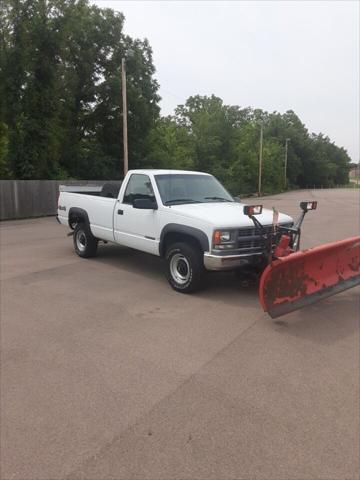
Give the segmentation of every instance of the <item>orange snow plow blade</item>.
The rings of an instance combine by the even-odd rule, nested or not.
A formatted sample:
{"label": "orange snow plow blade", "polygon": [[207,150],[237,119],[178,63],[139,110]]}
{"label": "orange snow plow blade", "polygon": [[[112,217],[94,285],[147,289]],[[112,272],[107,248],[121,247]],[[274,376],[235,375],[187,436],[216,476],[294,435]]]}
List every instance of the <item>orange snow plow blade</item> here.
{"label": "orange snow plow blade", "polygon": [[262,274],[260,281],[259,292],[260,301],[264,309],[273,319],[306,306],[360,284],[360,236],[315,247],[311,249],[296,252],[284,257],[278,258],[268,265]]}

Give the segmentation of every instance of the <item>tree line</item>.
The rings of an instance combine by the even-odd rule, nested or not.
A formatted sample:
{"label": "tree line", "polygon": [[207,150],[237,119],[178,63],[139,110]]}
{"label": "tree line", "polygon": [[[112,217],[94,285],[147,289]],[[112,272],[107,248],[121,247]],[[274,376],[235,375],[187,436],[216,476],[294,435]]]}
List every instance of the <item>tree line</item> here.
{"label": "tree line", "polygon": [[124,33],[124,14],[89,4],[87,0],[0,0],[0,177],[24,179],[117,179],[122,177],[122,157],[121,59],[126,58],[127,72],[129,156],[129,168],[169,168],[201,170],[213,173],[234,193],[257,192],[260,128],[263,128],[263,190],[267,192],[281,191],[284,187],[285,142],[288,137],[287,185],[291,187],[328,186],[347,183],[350,159],[345,149],[337,146],[327,136],[311,134],[293,111],[269,113],[260,109],[227,105],[218,97],[194,95],[176,109],[174,115],[165,117],[160,116],[159,84],[156,79],[151,47],[147,40],[134,39]]}

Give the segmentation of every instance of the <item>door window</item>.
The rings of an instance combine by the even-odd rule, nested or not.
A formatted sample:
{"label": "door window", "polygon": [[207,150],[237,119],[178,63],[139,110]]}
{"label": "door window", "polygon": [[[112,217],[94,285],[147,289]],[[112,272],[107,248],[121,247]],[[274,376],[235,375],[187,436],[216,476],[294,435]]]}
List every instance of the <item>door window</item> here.
{"label": "door window", "polygon": [[151,183],[150,179],[147,175],[141,174],[132,174],[130,178],[124,195],[123,202],[124,203],[132,205],[135,199],[150,199],[155,202],[155,198],[153,189]]}

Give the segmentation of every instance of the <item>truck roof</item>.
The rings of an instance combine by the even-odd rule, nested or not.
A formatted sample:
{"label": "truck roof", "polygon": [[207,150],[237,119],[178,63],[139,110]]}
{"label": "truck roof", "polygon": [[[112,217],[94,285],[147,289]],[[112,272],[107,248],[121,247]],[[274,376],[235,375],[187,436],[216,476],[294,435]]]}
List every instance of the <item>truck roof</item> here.
{"label": "truck roof", "polygon": [[142,173],[155,175],[160,174],[170,175],[171,174],[192,174],[207,175],[211,175],[209,174],[204,172],[194,171],[181,170],[165,169],[133,169],[135,170],[130,170],[129,173]]}

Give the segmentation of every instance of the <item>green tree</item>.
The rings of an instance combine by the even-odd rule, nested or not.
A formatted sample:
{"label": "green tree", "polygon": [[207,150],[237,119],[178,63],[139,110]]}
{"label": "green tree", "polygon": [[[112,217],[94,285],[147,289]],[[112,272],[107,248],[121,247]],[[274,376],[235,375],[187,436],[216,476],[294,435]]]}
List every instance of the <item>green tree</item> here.
{"label": "green tree", "polygon": [[9,143],[8,134],[8,129],[6,124],[0,122],[0,178],[5,179],[11,178],[12,174],[8,160],[8,147]]}
{"label": "green tree", "polygon": [[260,124],[263,128],[263,190],[267,192],[279,191],[284,188],[284,169],[285,141],[289,138],[287,182],[290,187],[325,186],[347,183],[350,159],[345,149],[337,147],[327,136],[310,134],[297,115],[291,109],[283,114],[225,104],[220,97],[194,95],[176,108],[174,116],[163,118],[159,116],[159,98],[151,47],[147,40],[134,39],[124,34],[124,15],[109,9],[102,9],[84,0],[0,0],[0,173],[3,178],[96,178],[100,179],[121,178],[123,169],[121,60],[125,57],[127,70],[129,160],[130,168],[143,167],[194,169],[213,173],[235,194],[257,192]]}
{"label": "green tree", "polygon": [[122,173],[122,121],[120,67],[122,58],[127,56],[128,88],[130,164],[138,167],[146,156],[147,137],[159,115],[158,85],[154,77],[155,69],[153,64],[151,47],[148,42],[131,38],[123,33],[124,16],[110,9],[101,9],[84,0],[3,0],[1,12],[1,32],[0,70],[1,88],[0,121],[8,125],[8,155],[12,170],[17,178],[62,178],[67,176],[86,178],[95,174],[99,178],[120,177]]}
{"label": "green tree", "polygon": [[221,99],[213,95],[211,97],[199,96],[190,97],[184,105],[180,105],[175,111],[175,120],[179,127],[186,129],[191,140],[194,169],[211,172],[215,175],[222,181],[226,183],[229,176],[229,170],[236,158],[236,149],[239,139],[238,133],[241,129],[249,120],[250,110],[237,107],[224,105]]}
{"label": "green tree", "polygon": [[192,170],[196,168],[194,162],[194,145],[193,140],[186,127],[178,124],[172,117],[166,117],[158,120],[156,124],[149,135],[147,148],[149,153],[143,163],[143,167],[150,168],[181,169],[185,169]]}

